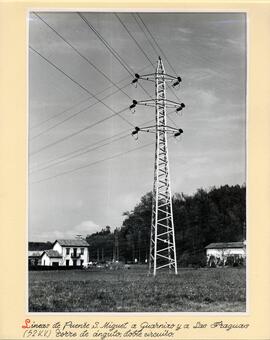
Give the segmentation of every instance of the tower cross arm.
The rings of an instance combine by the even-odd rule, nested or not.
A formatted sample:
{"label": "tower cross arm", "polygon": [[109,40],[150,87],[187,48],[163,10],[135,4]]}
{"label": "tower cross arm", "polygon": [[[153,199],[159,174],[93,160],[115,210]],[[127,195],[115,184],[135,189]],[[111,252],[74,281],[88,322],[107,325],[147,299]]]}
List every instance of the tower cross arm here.
{"label": "tower cross arm", "polygon": [[156,99],[140,100],[141,101],[134,100],[132,105],[134,105],[131,107],[135,107],[137,105],[152,106],[157,104],[160,106],[165,107],[165,104],[167,104],[167,107],[173,108],[177,108],[181,107],[181,108],[185,107],[183,103],[178,103],[174,101],[165,98],[159,99],[161,98],[154,98]]}
{"label": "tower cross arm", "polygon": [[135,127],[134,132],[133,130],[132,135],[136,135],[140,132],[156,133],[157,132],[166,132],[172,134],[176,137],[181,135],[183,132],[184,131],[180,128],[177,128],[166,125],[150,125],[152,126],[139,127]]}
{"label": "tower cross arm", "polygon": [[175,76],[171,75],[161,72],[157,72],[155,73],[143,74],[141,75],[137,73],[136,72],[135,77],[132,82],[132,83],[136,83],[140,80],[138,79],[145,80],[155,82],[155,78],[158,77],[163,77],[161,78],[165,81],[175,81],[177,82],[173,84],[179,84],[182,80],[180,76]]}

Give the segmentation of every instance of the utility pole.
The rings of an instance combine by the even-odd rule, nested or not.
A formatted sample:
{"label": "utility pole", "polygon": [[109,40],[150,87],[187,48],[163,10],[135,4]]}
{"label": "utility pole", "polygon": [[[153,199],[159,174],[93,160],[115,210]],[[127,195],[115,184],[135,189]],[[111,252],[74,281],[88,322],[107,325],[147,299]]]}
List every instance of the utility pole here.
{"label": "utility pole", "polygon": [[135,127],[132,135],[138,139],[138,132],[154,132],[156,137],[155,154],[154,179],[152,205],[152,212],[150,244],[149,269],[149,274],[156,275],[157,270],[167,267],[171,273],[172,270],[177,275],[177,267],[174,224],[172,206],[172,197],[170,184],[168,151],[167,140],[167,134],[175,137],[179,136],[183,133],[183,129],[178,129],[167,125],[167,108],[175,108],[177,113],[185,107],[184,103],[179,103],[166,99],[166,83],[170,81],[173,87],[180,85],[181,77],[176,77],[166,74],[161,58],[159,57],[156,70],[154,74],[149,74],[143,75],[135,74],[135,78],[132,83],[136,84],[140,79],[155,82],[155,99],[136,101],[135,99],[129,109],[134,113],[136,105],[142,105],[155,107],[155,125],[144,127]]}
{"label": "utility pole", "polygon": [[118,231],[116,228],[115,233],[115,255],[116,261],[119,261],[119,240],[118,235]]}
{"label": "utility pole", "polygon": [[102,262],[104,262],[104,248],[100,249],[102,250]]}
{"label": "utility pole", "polygon": [[118,229],[116,228],[114,232],[114,237],[113,254],[113,262],[119,261],[119,244],[118,233]]}

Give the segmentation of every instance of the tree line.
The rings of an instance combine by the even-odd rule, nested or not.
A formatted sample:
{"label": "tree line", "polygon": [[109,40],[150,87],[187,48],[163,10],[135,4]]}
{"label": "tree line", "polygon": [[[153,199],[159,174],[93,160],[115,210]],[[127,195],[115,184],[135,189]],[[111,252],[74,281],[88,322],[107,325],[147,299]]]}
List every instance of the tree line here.
{"label": "tree line", "polygon": [[[233,186],[225,185],[218,188],[214,187],[208,190],[202,189],[198,189],[194,195],[185,195],[181,192],[174,195],[172,200],[174,220],[175,234],[177,257],[179,264],[184,266],[190,264],[205,264],[205,246],[213,242],[226,242],[243,241],[246,236],[246,189],[245,185],[235,185]],[[99,261],[116,260],[127,262],[132,262],[145,263],[149,256],[150,231],[152,204],[152,193],[146,193],[132,211],[127,211],[123,213],[124,219],[122,226],[112,231],[109,226],[99,232],[87,236],[86,239],[89,243],[90,259]]]}

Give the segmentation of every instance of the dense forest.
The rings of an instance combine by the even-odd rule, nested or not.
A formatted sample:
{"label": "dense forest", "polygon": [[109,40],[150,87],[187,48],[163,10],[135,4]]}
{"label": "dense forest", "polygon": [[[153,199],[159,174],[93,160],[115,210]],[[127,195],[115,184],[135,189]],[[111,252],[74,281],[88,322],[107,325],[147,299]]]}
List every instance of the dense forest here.
{"label": "dense forest", "polygon": [[28,250],[31,251],[40,251],[44,250],[51,249],[53,245],[53,243],[48,241],[49,242],[29,242],[28,245]]}
{"label": "dense forest", "polygon": [[[205,263],[205,252],[204,247],[210,243],[215,242],[231,242],[244,240],[246,236],[246,187],[237,185],[233,186],[224,185],[218,188],[213,187],[209,190],[200,189],[193,195],[175,194],[173,198],[173,209],[176,241],[177,257],[179,264],[184,266],[188,264],[201,264]],[[132,211],[123,212],[124,218],[123,225],[112,232],[110,227],[108,226],[100,232],[87,236],[87,240],[90,245],[90,259],[94,260],[103,261],[115,259],[117,260],[144,263],[149,255],[150,226],[151,222],[152,193],[146,193]]]}

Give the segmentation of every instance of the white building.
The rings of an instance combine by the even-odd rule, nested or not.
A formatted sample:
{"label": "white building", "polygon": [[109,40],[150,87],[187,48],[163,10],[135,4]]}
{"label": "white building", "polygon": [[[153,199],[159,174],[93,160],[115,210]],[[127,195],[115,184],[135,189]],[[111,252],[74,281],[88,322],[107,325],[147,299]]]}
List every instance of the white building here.
{"label": "white building", "polygon": [[62,256],[56,251],[52,249],[48,250],[44,250],[41,256],[41,265],[46,266],[57,266],[62,265]]}
{"label": "white building", "polygon": [[89,256],[88,251],[89,244],[84,240],[80,239],[68,240],[60,239],[62,240],[56,240],[53,245],[52,249],[44,251],[41,256],[41,265],[48,266],[84,266],[88,261]]}
{"label": "white building", "polygon": [[234,242],[216,243],[212,243],[205,247],[206,250],[207,262],[210,266],[211,265],[210,261],[214,261],[215,265],[222,264],[226,264],[228,257],[232,257],[235,259],[243,258],[244,260],[246,257],[246,245],[245,241],[243,242]]}

